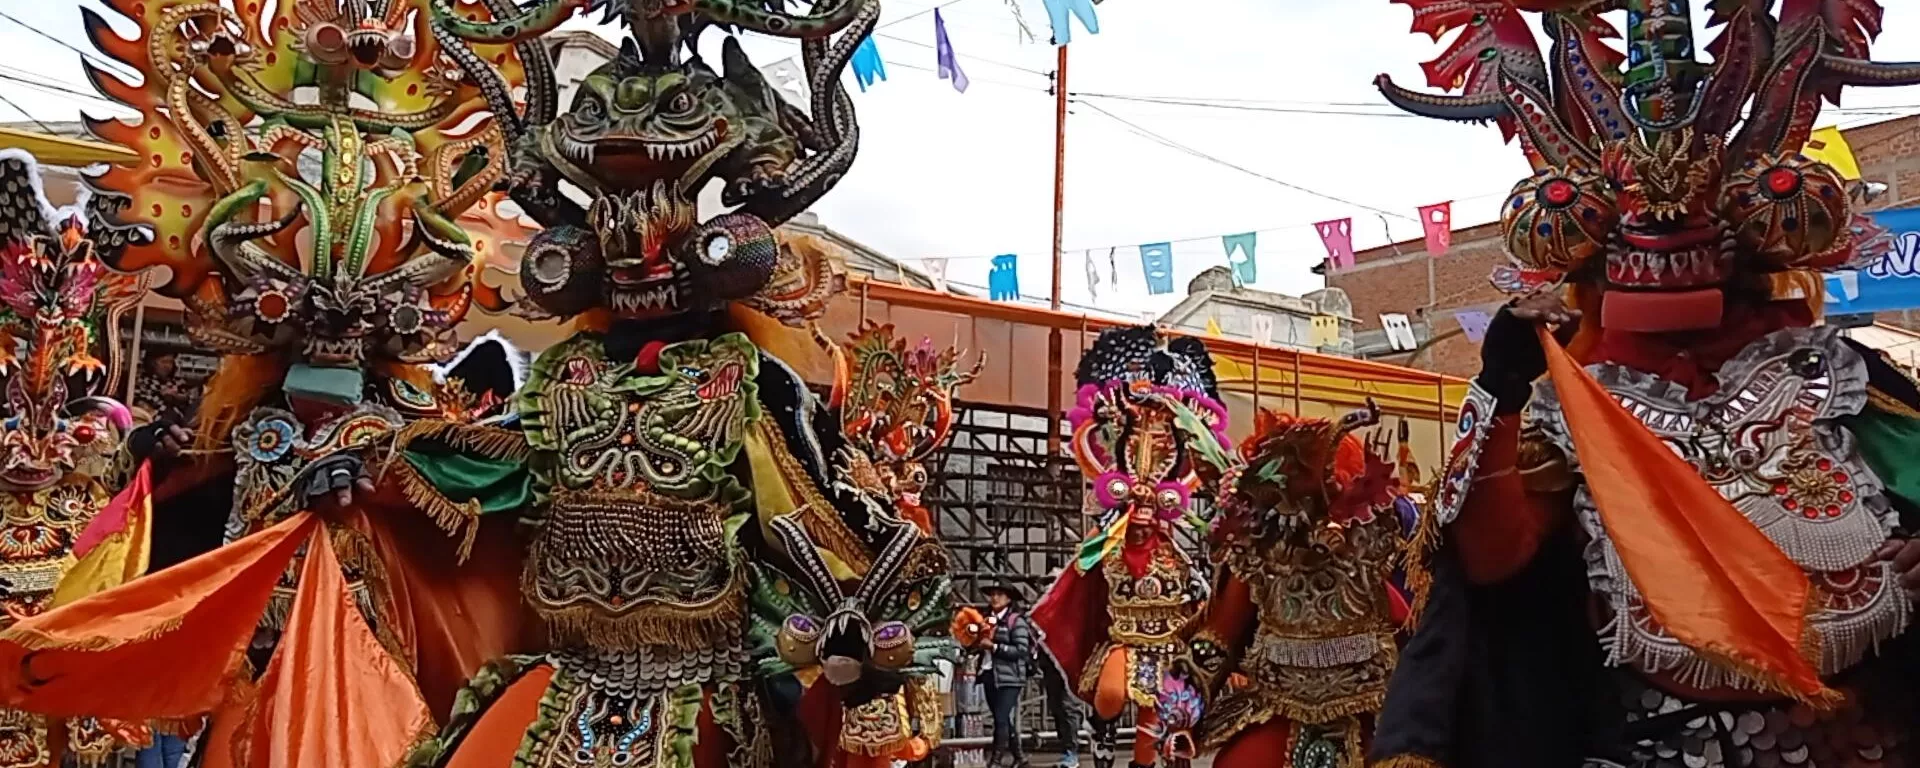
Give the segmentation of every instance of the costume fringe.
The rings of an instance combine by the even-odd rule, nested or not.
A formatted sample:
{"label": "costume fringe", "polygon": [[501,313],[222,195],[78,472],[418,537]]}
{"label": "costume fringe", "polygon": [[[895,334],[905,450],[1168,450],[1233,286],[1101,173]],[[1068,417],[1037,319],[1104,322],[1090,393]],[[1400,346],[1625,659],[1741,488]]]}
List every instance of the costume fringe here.
{"label": "costume fringe", "polygon": [[546,625],[551,642],[556,646],[579,645],[603,649],[621,649],[644,645],[670,647],[686,651],[696,651],[713,647],[714,638],[732,637],[742,634],[746,614],[744,592],[738,598],[698,610],[689,610],[674,606],[660,606],[617,618],[609,617],[599,607],[575,606],[559,610],[544,610],[539,612]]}
{"label": "costume fringe", "polygon": [[427,515],[429,519],[447,535],[458,539],[455,552],[455,564],[464,564],[470,556],[480,526],[481,506],[477,500],[471,499],[462,504],[447,499],[408,462],[396,456],[386,467],[395,476],[395,483],[408,503]]}
{"label": "costume fringe", "polygon": [[399,430],[396,436],[395,452],[406,449],[416,440],[433,440],[456,450],[475,452],[489,459],[512,461],[525,461],[531,454],[531,448],[522,432],[493,426],[460,423],[431,419],[414,421]]}
{"label": "costume fringe", "polygon": [[[664,603],[630,606],[621,616],[609,616],[604,608],[591,605],[572,605],[564,608],[534,607],[535,611],[545,623],[550,641],[557,647],[577,645],[603,649],[629,649],[638,645],[664,646],[687,651],[707,650],[713,648],[714,638],[742,637],[747,615],[747,568],[735,566],[723,591],[701,604],[693,605]],[[536,541],[530,549],[522,578],[523,595],[540,595],[537,564],[544,556],[542,542]]]}
{"label": "costume fringe", "polygon": [[1868,391],[1869,405],[1876,409],[1894,415],[1906,418],[1920,420],[1920,410],[1917,410],[1894,397],[1880,390],[1869,387]]}
{"label": "costume fringe", "polygon": [[[1416,630],[1431,592],[1433,577],[1431,569],[1431,559],[1443,542],[1438,517],[1429,510],[1419,518],[1413,535],[1406,544],[1402,553],[1402,567],[1405,577],[1405,583],[1411,595],[1408,617],[1401,630],[1409,633]],[[1437,484],[1427,490],[1427,499],[1436,498]]]}
{"label": "costume fringe", "polygon": [[75,642],[63,642],[37,630],[17,626],[9,629],[4,634],[4,639],[14,643],[29,651],[57,651],[100,652],[114,649],[125,645],[149,641],[180,629],[185,620],[184,616],[171,619],[148,631],[130,638],[91,637]]}
{"label": "costume fringe", "polygon": [[1442,763],[1425,756],[1414,754],[1402,754],[1371,762],[1367,768],[1445,768]]}
{"label": "costume fringe", "polygon": [[1383,705],[1386,694],[1384,689],[1376,692],[1352,696],[1321,704],[1310,704],[1280,701],[1274,710],[1279,716],[1301,723],[1320,725],[1344,718],[1351,719],[1359,715],[1377,713]]}

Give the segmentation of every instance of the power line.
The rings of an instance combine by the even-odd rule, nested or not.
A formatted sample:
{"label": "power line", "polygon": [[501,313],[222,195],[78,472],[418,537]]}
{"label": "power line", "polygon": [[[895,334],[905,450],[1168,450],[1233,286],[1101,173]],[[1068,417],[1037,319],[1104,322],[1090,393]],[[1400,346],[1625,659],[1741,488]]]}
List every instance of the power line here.
{"label": "power line", "polygon": [[[42,82],[6,72],[0,70],[0,79],[35,88],[42,91],[59,95],[66,95],[104,103],[125,109],[126,106],[109,98],[72,89],[58,84]],[[7,67],[0,67],[13,72],[20,71]]]}
{"label": "power line", "polygon": [[[1256,229],[1219,232],[1213,234],[1176,238],[1165,238],[1090,246],[1079,246],[1063,248],[1063,253],[1092,252],[1136,247],[1144,242],[1163,243],[1174,245],[1203,242],[1217,242],[1223,237],[1235,234],[1266,234],[1311,228],[1320,222],[1300,222]],[[1452,199],[1455,204],[1498,197],[1503,198],[1511,194],[1508,189]],[[971,261],[994,258],[997,254],[975,254],[962,256],[940,257],[923,257],[918,260]],[[1391,245],[1402,241],[1394,241]]]}
{"label": "power line", "polygon": [[[77,47],[59,38],[4,12],[0,12],[0,17],[5,19],[78,54],[84,59],[125,77],[130,73],[121,71],[114,68],[128,66],[117,62],[111,62],[83,49]],[[131,73],[137,77],[139,73]]]}
{"label": "power line", "polygon": [[[876,35],[879,31],[896,25],[931,13],[937,10],[948,7],[963,0],[944,0],[944,1],[885,23],[877,24],[869,35]],[[772,63],[767,66],[793,60],[799,58],[800,54],[797,52]]]}
{"label": "power line", "polygon": [[6,98],[4,95],[0,95],[0,101],[11,107],[18,112],[37,125],[45,132],[50,135],[55,133],[49,126],[32,115],[10,99]]}
{"label": "power line", "polygon": [[[957,53],[955,58],[962,58],[968,61],[976,61],[1043,77],[1051,77],[1051,72],[1040,70],[969,54],[963,56]],[[936,46],[893,35],[875,33],[875,37],[937,51]]]}
{"label": "power line", "polygon": [[1192,107],[1236,111],[1288,114],[1370,117],[1399,119],[1420,117],[1406,112],[1369,112],[1353,110],[1299,108],[1264,106],[1247,103],[1219,103],[1197,100],[1075,92],[1070,92],[1070,96],[1081,99],[1096,99],[1132,102],[1164,106]]}
{"label": "power line", "polygon": [[1092,102],[1080,101],[1083,105],[1121,124],[1141,136],[1167,147],[1301,193],[1387,216],[1391,216],[1408,221],[1419,222],[1415,217],[1367,205],[1322,192],[1274,177],[1228,161],[1165,137],[1117,115]]}
{"label": "power line", "polygon": [[[969,82],[985,83],[998,86],[1041,93],[1047,93],[1046,89],[1038,87],[976,77],[968,76]],[[892,60],[882,60],[888,66],[895,66],[907,69],[936,74],[940,71],[936,69]]]}

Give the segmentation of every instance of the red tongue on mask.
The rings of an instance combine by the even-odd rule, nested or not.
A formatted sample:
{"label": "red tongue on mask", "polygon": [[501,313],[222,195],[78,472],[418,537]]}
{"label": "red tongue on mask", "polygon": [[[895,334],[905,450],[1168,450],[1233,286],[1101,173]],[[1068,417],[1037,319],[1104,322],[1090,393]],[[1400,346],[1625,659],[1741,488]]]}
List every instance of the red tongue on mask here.
{"label": "red tongue on mask", "polygon": [[1610,290],[1603,295],[1601,317],[1603,327],[1612,330],[1655,333],[1716,328],[1720,325],[1724,310],[1724,295],[1718,287],[1698,290],[1650,292],[1623,290]]}
{"label": "red tongue on mask", "polygon": [[656,375],[661,371],[659,361],[662,352],[666,344],[658,340],[647,342],[636,356],[635,363],[636,371],[644,375]]}

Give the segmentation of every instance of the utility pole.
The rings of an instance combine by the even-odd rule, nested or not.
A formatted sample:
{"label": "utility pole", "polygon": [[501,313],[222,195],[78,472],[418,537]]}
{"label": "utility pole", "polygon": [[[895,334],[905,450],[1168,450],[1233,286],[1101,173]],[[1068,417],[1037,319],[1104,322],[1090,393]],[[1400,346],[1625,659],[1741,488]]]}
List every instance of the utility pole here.
{"label": "utility pole", "polygon": [[[1056,115],[1053,220],[1050,309],[1058,313],[1062,306],[1062,279],[1067,106],[1068,102],[1067,79],[1068,45],[1058,45],[1057,50],[1057,64],[1052,85],[1055,97]],[[1062,444],[1059,426],[1062,408],[1062,365],[1063,347],[1062,332],[1056,323],[1051,326],[1049,337],[1048,414],[1048,468],[1057,467]]]}

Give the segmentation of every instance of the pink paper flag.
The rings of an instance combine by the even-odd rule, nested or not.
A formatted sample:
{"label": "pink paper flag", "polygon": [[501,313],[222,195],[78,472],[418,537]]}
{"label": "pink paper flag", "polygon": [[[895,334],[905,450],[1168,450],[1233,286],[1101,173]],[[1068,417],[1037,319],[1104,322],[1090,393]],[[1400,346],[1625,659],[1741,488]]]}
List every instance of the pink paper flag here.
{"label": "pink paper flag", "polygon": [[1419,207],[1420,218],[1425,234],[1426,248],[1430,255],[1437,257],[1444,255],[1451,246],[1451,201]]}
{"label": "pink paper flag", "polygon": [[1338,270],[1352,267],[1355,263],[1356,258],[1352,243],[1351,218],[1319,222],[1314,225],[1327,251],[1327,260],[1330,270]]}

